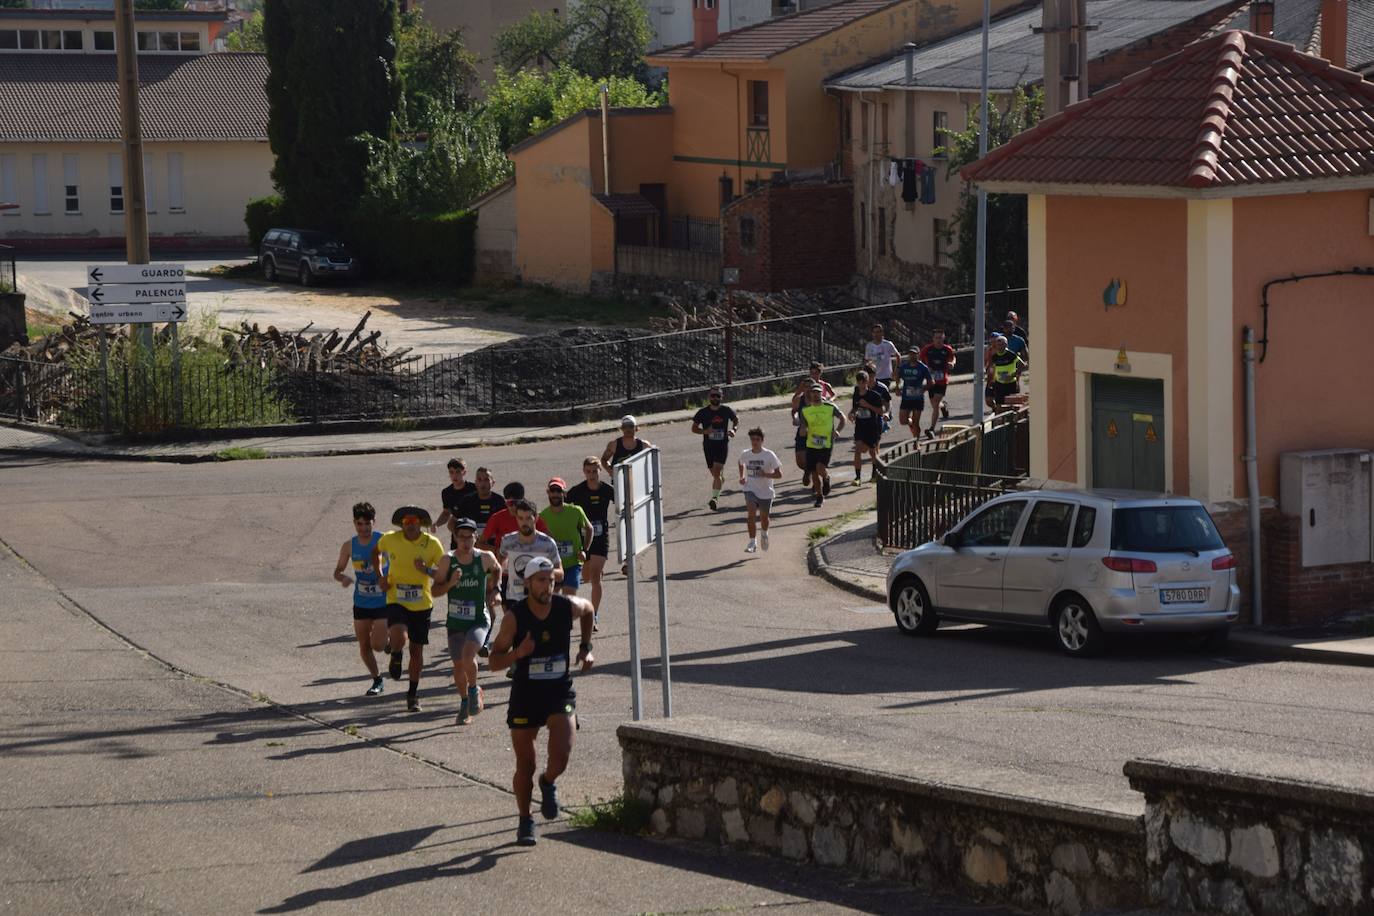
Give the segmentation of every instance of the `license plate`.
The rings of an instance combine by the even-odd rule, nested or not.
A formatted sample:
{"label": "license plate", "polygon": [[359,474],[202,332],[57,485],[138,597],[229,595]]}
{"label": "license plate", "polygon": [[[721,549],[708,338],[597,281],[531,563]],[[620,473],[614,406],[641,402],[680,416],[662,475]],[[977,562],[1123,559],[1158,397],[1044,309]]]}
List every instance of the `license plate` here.
{"label": "license plate", "polygon": [[1170,604],[1193,603],[1205,603],[1208,599],[1208,588],[1190,588],[1186,589],[1161,589],[1161,603]]}

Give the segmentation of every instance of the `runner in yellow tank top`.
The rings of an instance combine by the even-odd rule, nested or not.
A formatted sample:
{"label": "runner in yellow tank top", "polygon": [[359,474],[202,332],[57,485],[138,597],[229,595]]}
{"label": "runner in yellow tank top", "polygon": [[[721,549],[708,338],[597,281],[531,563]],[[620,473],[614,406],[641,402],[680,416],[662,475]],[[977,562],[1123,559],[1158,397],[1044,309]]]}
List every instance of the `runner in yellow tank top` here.
{"label": "runner in yellow tank top", "polygon": [[389,673],[398,681],[401,673],[401,654],[408,637],[410,642],[408,707],[409,711],[419,712],[418,685],[423,665],[423,647],[427,644],[432,606],[432,572],[446,552],[441,541],[422,530],[432,524],[428,510],[415,506],[403,506],[393,514],[392,523],[401,527],[382,536],[372,554],[373,569],[382,570],[381,557],[386,556],[385,572],[379,575],[379,584],[387,593],[387,612],[392,652]]}

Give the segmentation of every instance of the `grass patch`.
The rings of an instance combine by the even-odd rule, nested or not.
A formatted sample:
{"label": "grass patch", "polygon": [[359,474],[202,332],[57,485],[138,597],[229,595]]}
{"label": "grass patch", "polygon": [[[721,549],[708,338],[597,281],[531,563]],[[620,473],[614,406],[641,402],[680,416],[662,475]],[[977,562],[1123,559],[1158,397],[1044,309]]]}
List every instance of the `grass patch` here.
{"label": "grass patch", "polygon": [[398,414],[383,420],[383,429],[390,432],[408,432],[413,431],[418,428],[419,424],[417,419],[402,414]]}
{"label": "grass patch", "polygon": [[246,280],[262,280],[261,270],[257,262],[253,261],[245,264],[217,265],[204,270],[186,271],[190,275],[204,278],[241,281]]}
{"label": "grass patch", "polygon": [[867,505],[842,514],[824,524],[810,528],[807,533],[808,547],[813,547],[819,542],[830,536],[850,522],[865,515],[874,509],[876,505]]}
{"label": "grass patch", "polygon": [[42,338],[59,332],[62,326],[60,324],[40,322],[28,322],[26,325],[26,333],[31,343]]}
{"label": "grass patch", "polygon": [[244,460],[256,460],[268,458],[266,450],[256,447],[229,447],[216,452],[216,458],[223,461]]}
{"label": "grass patch", "polygon": [[586,807],[571,811],[569,821],[574,826],[624,834],[641,835],[647,832],[653,805],[635,797],[623,794],[612,798],[589,803]]}
{"label": "grass patch", "polygon": [[255,691],[251,695],[251,699],[256,702],[265,703],[270,702],[270,697],[264,693]]}
{"label": "grass patch", "polygon": [[357,737],[359,733],[359,727],[355,724],[351,724],[344,727],[343,732],[351,737]]}
{"label": "grass patch", "polygon": [[280,747],[284,746],[284,742],[278,741],[267,741],[265,744],[266,747]]}

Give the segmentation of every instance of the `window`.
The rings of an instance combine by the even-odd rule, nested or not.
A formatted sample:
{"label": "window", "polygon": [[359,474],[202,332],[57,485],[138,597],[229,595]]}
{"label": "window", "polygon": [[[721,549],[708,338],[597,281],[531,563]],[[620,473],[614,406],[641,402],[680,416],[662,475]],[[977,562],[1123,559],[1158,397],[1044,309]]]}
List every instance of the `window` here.
{"label": "window", "polygon": [[1015,500],[988,508],[978,514],[960,529],[961,546],[974,547],[1008,547],[1027,502],[1023,500]]}
{"label": "window", "polygon": [[152,32],[138,31],[136,39],[137,51],[157,51],[157,33]]}
{"label": "window", "polygon": [[866,207],[865,203],[860,202],[859,207],[859,245],[860,249],[867,249],[867,222]]}
{"label": "window", "polygon": [[841,112],[841,124],[842,144],[846,146],[852,143],[853,127],[852,123],[853,113],[852,100],[847,93],[843,98]]}
{"label": "window", "polygon": [[1135,552],[1198,552],[1224,549],[1224,545],[1208,513],[1200,506],[1163,506],[1114,510],[1112,522],[1111,549]]}
{"label": "window", "polygon": [[869,133],[870,111],[871,103],[867,102],[861,102],[861,120],[860,147],[862,151],[867,151],[869,147]]}
{"label": "window", "polygon": [[877,223],[877,249],[879,254],[887,254],[887,236],[886,211],[884,207],[879,207],[877,211],[878,216]]}
{"label": "window", "polygon": [[175,213],[184,212],[185,205],[184,198],[182,167],[183,167],[182,152],[169,152],[167,158],[168,206],[170,211]]}
{"label": "window", "polygon": [[196,32],[182,32],[180,35],[180,50],[184,52],[189,51],[196,51],[200,50],[200,35]]}
{"label": "window", "polygon": [[1095,527],[1096,509],[1085,506],[1080,506],[1075,524],[1072,545],[1072,547],[1079,548],[1087,546],[1092,539]]}
{"label": "window", "polygon": [[63,50],[82,50],[84,46],[83,35],[81,31],[76,31],[68,30],[63,32]]}
{"label": "window", "polygon": [[64,191],[64,212],[71,214],[80,214],[79,191],[79,175],[78,156],[74,154],[63,154]]}
{"label": "window", "polygon": [[946,235],[948,231],[946,220],[937,218],[932,220],[933,250],[931,263],[935,266],[945,266],[948,260]]}
{"label": "window", "polygon": [[[16,168],[16,156],[12,154],[0,154],[0,203],[18,203],[18,198]],[[6,215],[19,215],[19,211],[15,209],[2,211]]]}
{"label": "window", "polygon": [[153,154],[145,152],[143,165],[144,171],[145,209],[148,214],[156,213],[155,194],[155,187]]}
{"label": "window", "polygon": [[180,51],[179,33],[175,32],[160,32],[158,35],[158,49],[161,51]]}
{"label": "window", "polygon": [[882,102],[880,108],[880,141],[885,149],[889,144],[889,117],[890,107],[888,103]]}
{"label": "window", "polygon": [[[942,132],[948,129],[948,114],[944,111],[934,111],[933,116],[933,149],[937,150],[948,144],[949,138]],[[932,154],[934,158],[941,159],[947,158],[946,154],[938,151]]]}
{"label": "window", "polygon": [[43,30],[41,33],[41,48],[44,50],[61,50],[62,46],[62,34],[60,30]]}
{"label": "window", "polygon": [[125,207],[123,172],[121,155],[117,153],[112,153],[107,156],[108,172],[108,182],[110,191],[109,200],[109,207],[111,214],[123,214]]}
{"label": "window", "polygon": [[100,51],[115,51],[115,41],[113,31],[95,31],[93,34],[93,45],[95,50]]}
{"label": "window", "polygon": [[1073,503],[1042,501],[1035,503],[1019,546],[1027,547],[1064,548],[1068,543],[1074,507]]}
{"label": "window", "polygon": [[739,245],[741,250],[752,253],[755,249],[756,241],[756,233],[755,220],[751,217],[741,217],[739,221]]}
{"label": "window", "polygon": [[19,30],[18,35],[18,45],[21,50],[36,50],[40,48],[39,32],[36,30]]}
{"label": "window", "polygon": [[769,85],[767,81],[759,81],[749,80],[748,85],[748,106],[749,126],[757,128],[767,128],[769,124],[769,99],[768,95]]}
{"label": "window", "polygon": [[50,213],[49,204],[49,193],[46,154],[32,154],[31,163],[34,192],[34,201],[33,212],[37,215],[45,215]]}
{"label": "window", "polygon": [[16,30],[10,29],[0,30],[0,50],[16,50],[18,47],[18,34]]}

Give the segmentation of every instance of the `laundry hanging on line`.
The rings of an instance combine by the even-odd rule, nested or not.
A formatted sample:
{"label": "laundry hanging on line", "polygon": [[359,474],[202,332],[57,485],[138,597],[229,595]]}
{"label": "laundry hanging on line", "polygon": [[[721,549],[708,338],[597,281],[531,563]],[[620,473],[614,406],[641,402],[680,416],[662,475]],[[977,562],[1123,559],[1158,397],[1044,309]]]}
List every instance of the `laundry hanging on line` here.
{"label": "laundry hanging on line", "polygon": [[936,167],[917,159],[894,159],[890,160],[888,183],[893,186],[901,186],[901,197],[905,203],[935,204],[936,200],[935,179]]}

